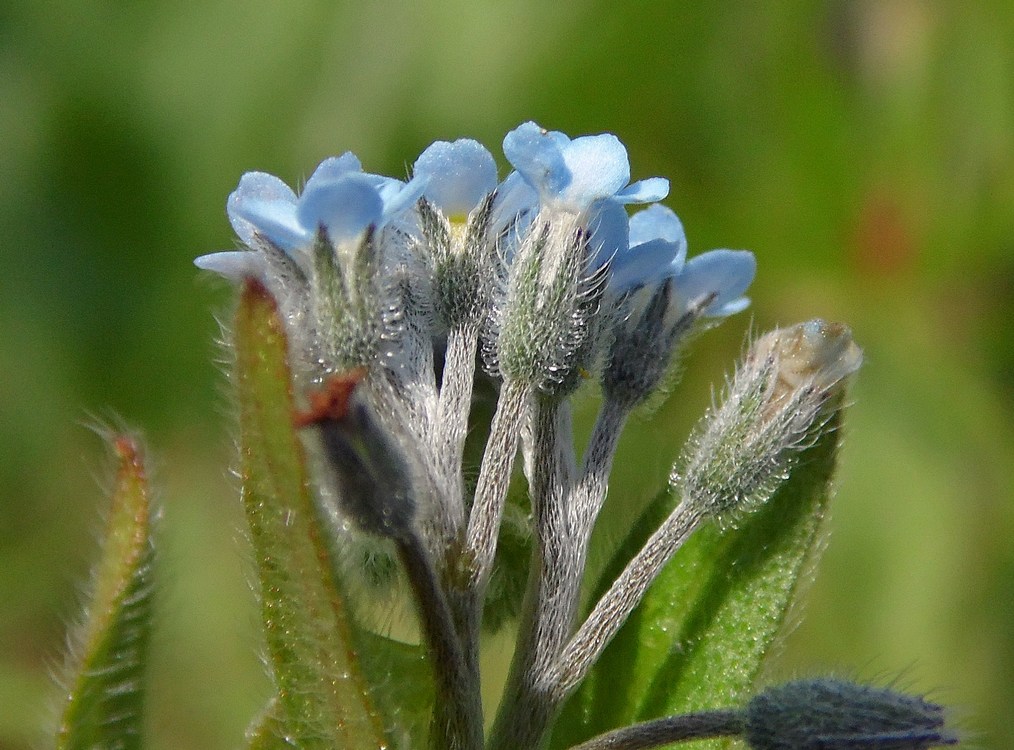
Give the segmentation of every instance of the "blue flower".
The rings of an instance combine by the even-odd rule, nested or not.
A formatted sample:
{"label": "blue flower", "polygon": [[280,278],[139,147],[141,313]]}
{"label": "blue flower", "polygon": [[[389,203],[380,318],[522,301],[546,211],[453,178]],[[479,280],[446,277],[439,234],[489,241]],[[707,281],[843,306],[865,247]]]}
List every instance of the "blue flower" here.
{"label": "blue flower", "polygon": [[633,215],[629,221],[629,247],[613,255],[612,262],[610,288],[614,294],[621,294],[646,285],[655,285],[670,276],[674,276],[685,262],[687,246],[682,224],[674,212],[663,206],[656,204]]}
{"label": "blue flower", "polygon": [[589,235],[589,243],[593,253],[590,265],[592,269],[597,269],[607,262],[612,262],[614,272],[616,263],[628,255],[630,227],[626,209],[617,200],[607,199],[596,202],[589,211],[588,227]]}
{"label": "blue flower", "polygon": [[653,178],[629,184],[630,171],[626,148],[613,134],[580,137],[572,140],[562,132],[546,131],[534,122],[527,122],[508,133],[503,142],[504,155],[523,178],[538,193],[541,204],[581,213],[599,201],[611,198],[622,204],[654,202],[668,195],[669,182],[662,178]]}
{"label": "blue flower", "polygon": [[497,186],[497,169],[494,159],[487,149],[475,140],[460,139],[453,142],[437,141],[425,149],[415,162],[413,173],[416,179],[423,179],[426,183],[423,195],[449,218],[456,221],[462,220]]}
{"label": "blue flower", "polygon": [[611,268],[610,291],[617,295],[648,285],[654,286],[668,278],[673,278],[675,300],[681,314],[692,303],[710,295],[715,296],[700,314],[709,317],[724,317],[745,309],[750,301],[743,295],[754,278],[757,262],[749,251],[715,250],[704,253],[687,261],[687,243],[683,227],[677,215],[666,207],[655,204],[633,215],[629,222],[629,250],[615,254]]}
{"label": "blue flower", "polygon": [[[414,179],[407,184],[395,179],[363,172],[358,158],[348,151],[341,156],[327,159],[319,165],[307,182],[300,197],[278,177],[260,172],[250,172],[243,175],[237,188],[229,197],[227,204],[229,219],[239,239],[248,247],[256,248],[259,239],[265,240],[298,259],[299,252],[309,247],[318,231],[323,229],[332,242],[337,243],[355,237],[369,226],[382,227],[410,208],[424,192],[426,182],[424,178]],[[202,256],[194,261],[198,267],[232,276],[241,276],[261,268],[262,261],[243,252],[228,252]]]}

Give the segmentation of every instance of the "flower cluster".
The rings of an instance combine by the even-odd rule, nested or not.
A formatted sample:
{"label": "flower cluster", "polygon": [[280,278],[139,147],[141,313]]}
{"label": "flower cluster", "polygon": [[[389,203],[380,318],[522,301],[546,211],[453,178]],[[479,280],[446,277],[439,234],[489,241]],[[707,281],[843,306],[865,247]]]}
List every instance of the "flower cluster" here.
{"label": "flower cluster", "polygon": [[[694,333],[746,308],[756,262],[750,251],[714,250],[688,258],[686,235],[676,214],[659,203],[670,190],[665,178],[632,181],[626,150],[612,134],[572,138],[528,122],[506,134],[502,152],[514,170],[500,181],[494,157],[473,139],[434,143],[417,158],[408,181],[367,173],[351,152],[322,162],[298,195],[279,179],[263,173],[246,173],[228,201],[228,215],[244,249],[198,257],[197,266],[237,280],[252,277],[272,292],[284,317],[307,408],[294,416],[299,426],[315,428],[340,511],[363,531],[392,542],[412,589],[435,675],[434,746],[465,750],[540,747],[558,713],[681,544],[707,519],[750,510],[766,500],[802,450],[812,443],[861,358],[846,328],[817,321],[768,334],[757,342],[731,383],[726,401],[704,418],[672,484],[673,510],[582,620],[578,607],[591,534],[605,498],[616,446],[629,414],[670,380],[676,359]],[[478,648],[482,618],[514,464],[519,453],[529,488],[534,551],[510,677],[487,744],[479,692]],[[479,360],[496,384],[498,397],[475,486],[465,481],[463,459]],[[582,458],[576,460],[569,397],[592,376],[601,383],[602,405]]]}
{"label": "flower cluster", "polygon": [[[357,366],[386,366],[401,387],[415,388],[424,377],[416,339],[441,338],[457,327],[479,327],[489,369],[543,391],[573,388],[578,368],[590,369],[619,334],[649,325],[664,348],[652,359],[666,361],[677,331],[685,331],[696,318],[721,318],[744,309],[756,265],[751,253],[718,249],[687,260],[687,244],[681,223],[672,211],[656,203],[668,194],[668,181],[659,177],[631,183],[626,149],[612,134],[574,138],[527,123],[506,135],[503,152],[515,169],[499,184],[494,158],[473,139],[434,143],[417,158],[408,182],[363,172],[359,160],[350,153],[321,162],[298,195],[277,177],[257,172],[245,174],[228,202],[229,218],[246,250],[216,253],[196,259],[197,266],[234,278],[257,276],[282,300],[293,328],[324,373],[338,372]],[[652,204],[628,218],[625,205]],[[628,365],[622,353],[608,370]]]}

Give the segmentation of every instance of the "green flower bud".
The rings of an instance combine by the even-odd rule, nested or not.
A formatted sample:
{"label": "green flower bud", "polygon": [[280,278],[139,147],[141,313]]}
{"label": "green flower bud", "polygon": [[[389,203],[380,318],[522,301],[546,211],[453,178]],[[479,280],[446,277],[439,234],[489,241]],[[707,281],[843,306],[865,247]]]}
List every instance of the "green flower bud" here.
{"label": "green flower bud", "polygon": [[766,500],[787,476],[793,459],[813,441],[840,400],[846,381],[859,367],[863,357],[846,326],[816,320],[767,333],[754,343],[729,386],[724,404],[708,413],[692,442],[683,476],[673,472],[672,483],[682,483],[684,496],[709,516],[745,511]]}

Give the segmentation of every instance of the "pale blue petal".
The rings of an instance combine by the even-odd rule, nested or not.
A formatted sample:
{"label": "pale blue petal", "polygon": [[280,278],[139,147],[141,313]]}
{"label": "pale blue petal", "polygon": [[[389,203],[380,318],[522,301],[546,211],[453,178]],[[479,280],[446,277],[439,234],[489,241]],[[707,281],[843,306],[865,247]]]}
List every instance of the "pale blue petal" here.
{"label": "pale blue petal", "polygon": [[328,182],[333,181],[346,174],[363,172],[360,160],[351,152],[346,152],[338,157],[330,157],[321,162],[307,181],[304,187],[304,192],[318,182]]}
{"label": "pale blue petal", "polygon": [[660,239],[679,244],[684,248],[685,256],[686,239],[683,226],[677,215],[669,208],[660,204],[655,204],[633,214],[630,219],[630,243],[632,247],[654,239]]}
{"label": "pale blue petal", "polygon": [[511,172],[497,188],[497,194],[494,201],[493,214],[491,219],[493,227],[498,231],[524,214],[528,214],[538,207],[538,194],[518,172]]}
{"label": "pale blue petal", "polygon": [[[241,221],[246,220],[251,228],[278,247],[289,253],[306,244],[310,236],[301,225],[296,215],[297,209],[296,205],[277,201],[246,201],[232,213]],[[251,240],[237,230],[237,233],[247,246],[252,245]],[[235,227],[238,222],[233,222]]]}
{"label": "pale blue petal", "polygon": [[412,173],[417,177],[425,177],[429,180],[424,193],[426,198],[440,208],[445,215],[453,217],[465,217],[497,186],[497,169],[495,161],[489,151],[477,141],[469,139],[460,139],[453,142],[437,141],[424,150],[415,163]]}
{"label": "pale blue petal", "polygon": [[564,133],[560,131],[547,131],[544,135],[553,141],[561,152],[572,142],[572,139]]}
{"label": "pale blue petal", "polygon": [[589,243],[593,253],[592,267],[597,268],[610,260],[617,262],[626,254],[628,246],[628,219],[625,209],[615,201],[605,199],[593,207],[588,224],[589,235]]}
{"label": "pale blue petal", "polygon": [[717,310],[710,310],[705,313],[712,317],[727,317],[741,312],[749,307],[751,302],[750,297],[742,296],[726,303]]}
{"label": "pale blue petal", "polygon": [[661,281],[667,276],[672,275],[674,256],[677,250],[677,245],[662,239],[654,239],[636,246],[617,256],[613,263],[609,285],[611,291],[617,294]]}
{"label": "pale blue petal", "polygon": [[351,173],[330,181],[319,180],[305,190],[299,200],[298,217],[301,224],[312,234],[323,226],[332,241],[337,242],[357,235],[369,226],[379,224],[385,207],[369,175]]}
{"label": "pale blue petal", "polygon": [[227,213],[236,234],[245,244],[252,245],[257,231],[282,249],[291,250],[302,242],[304,234],[295,217],[296,201],[295,193],[280,179],[272,175],[259,172],[250,172],[243,175],[237,188],[230,195],[227,202]]}
{"label": "pale blue petal", "polygon": [[263,278],[263,274],[265,267],[265,259],[261,253],[253,251],[225,251],[197,257],[194,261],[195,266],[203,270],[213,271],[233,280],[239,280],[249,277]]}
{"label": "pale blue petal", "polygon": [[666,178],[655,177],[636,182],[617,192],[615,198],[622,203],[627,204],[638,203],[636,204],[651,203],[664,199],[669,194],[670,184]]}
{"label": "pale blue petal", "polygon": [[571,174],[562,154],[562,148],[566,147],[561,133],[550,133],[533,122],[527,122],[509,132],[504,138],[503,149],[506,158],[531,186],[537,190],[544,198],[557,195],[571,183]]}
{"label": "pale blue petal", "polygon": [[562,151],[563,159],[571,177],[565,188],[559,191],[559,200],[569,207],[583,210],[596,201],[613,196],[626,185],[630,177],[629,163],[626,149],[616,136],[607,134],[575,138]]}
{"label": "pale blue petal", "polygon": [[413,206],[424,194],[429,181],[428,176],[416,176],[407,183],[389,178],[384,178],[385,182],[381,186],[379,193],[383,205],[381,223],[387,223]]}
{"label": "pale blue petal", "polygon": [[690,259],[676,275],[676,291],[681,304],[685,305],[710,294],[717,295],[702,314],[712,317],[723,317],[745,309],[749,302],[742,296],[749,287],[756,273],[756,260],[750,251],[713,250]]}

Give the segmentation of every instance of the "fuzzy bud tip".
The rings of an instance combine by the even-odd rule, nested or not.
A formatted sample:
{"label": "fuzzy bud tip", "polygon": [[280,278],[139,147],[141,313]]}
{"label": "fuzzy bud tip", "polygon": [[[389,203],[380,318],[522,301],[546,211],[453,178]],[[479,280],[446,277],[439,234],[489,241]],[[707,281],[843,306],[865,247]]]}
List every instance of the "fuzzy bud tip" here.
{"label": "fuzzy bud tip", "polygon": [[833,679],[812,679],[795,681],[769,689],[753,698],[746,710],[745,740],[752,750],[854,750],[874,748],[878,750],[916,750],[957,744],[957,737],[945,727],[944,709],[919,697]]}
{"label": "fuzzy bud tip", "polygon": [[850,329],[841,323],[832,323],[816,319],[787,328],[775,330],[759,339],[751,352],[751,358],[762,360],[773,360],[776,364],[777,388],[773,395],[776,400],[802,387],[811,385],[825,392],[840,385],[861,366],[863,357],[861,349],[854,343]]}

